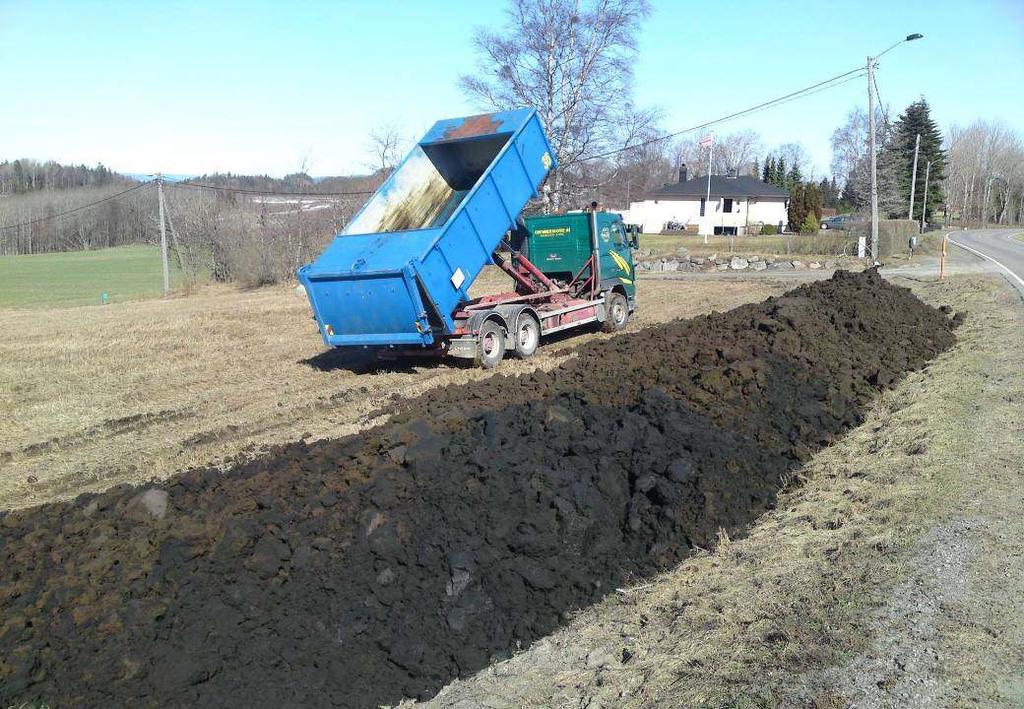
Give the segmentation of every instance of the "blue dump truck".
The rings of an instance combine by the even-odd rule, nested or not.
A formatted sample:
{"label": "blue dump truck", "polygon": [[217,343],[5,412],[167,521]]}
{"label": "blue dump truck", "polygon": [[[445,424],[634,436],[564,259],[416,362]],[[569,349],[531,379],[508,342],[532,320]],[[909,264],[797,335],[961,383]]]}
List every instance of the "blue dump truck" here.
{"label": "blue dump truck", "polygon": [[[597,209],[524,219],[520,215],[556,164],[549,143],[534,109],[521,109],[438,121],[315,261],[298,269],[298,277],[308,295],[323,341],[330,347],[370,347],[394,353],[412,352],[470,358],[487,369],[496,366],[508,352],[524,358],[534,354],[543,335],[600,322],[610,331],[623,328],[637,306],[632,251],[638,235],[625,227],[620,216]],[[516,286],[509,292],[472,299],[468,291],[485,266],[493,264],[509,275]]]}

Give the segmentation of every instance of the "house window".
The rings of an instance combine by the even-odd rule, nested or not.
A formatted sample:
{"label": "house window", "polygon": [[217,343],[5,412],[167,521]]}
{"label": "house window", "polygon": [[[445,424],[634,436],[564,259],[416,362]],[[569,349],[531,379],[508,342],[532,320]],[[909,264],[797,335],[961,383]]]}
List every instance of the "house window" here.
{"label": "house window", "polygon": [[715,226],[713,230],[714,235],[737,236],[737,227],[731,226]]}
{"label": "house window", "polygon": [[706,199],[701,197],[700,202],[700,216],[705,216],[706,204]]}
{"label": "house window", "polygon": [[733,210],[733,198],[723,198],[723,211],[726,213],[731,213]]}

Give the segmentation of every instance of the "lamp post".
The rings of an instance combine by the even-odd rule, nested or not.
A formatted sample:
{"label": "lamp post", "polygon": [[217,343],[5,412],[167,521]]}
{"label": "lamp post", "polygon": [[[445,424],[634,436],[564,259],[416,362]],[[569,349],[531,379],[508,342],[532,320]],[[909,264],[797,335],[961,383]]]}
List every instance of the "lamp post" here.
{"label": "lamp post", "polygon": [[870,254],[873,263],[878,263],[878,197],[875,110],[875,81],[874,74],[879,58],[901,44],[923,38],[922,34],[914,33],[895,43],[875,56],[868,56],[866,64],[868,83],[868,106],[870,153],[871,190],[871,247]]}

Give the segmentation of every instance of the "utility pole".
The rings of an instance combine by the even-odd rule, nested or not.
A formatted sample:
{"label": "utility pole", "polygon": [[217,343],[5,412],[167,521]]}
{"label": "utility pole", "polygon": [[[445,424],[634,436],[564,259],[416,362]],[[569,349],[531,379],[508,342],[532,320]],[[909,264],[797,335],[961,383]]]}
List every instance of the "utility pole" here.
{"label": "utility pole", "polygon": [[925,223],[925,218],[927,206],[928,192],[928,184],[929,182],[931,161],[928,161],[926,167],[926,173],[923,197],[922,215],[920,221],[920,233],[923,234]]}
{"label": "utility pole", "polygon": [[162,177],[161,173],[156,173],[156,179],[158,195],[159,213],[159,221],[161,240],[162,272],[163,272],[163,291],[166,295],[170,291],[168,256],[165,220],[165,214],[164,195],[162,187]]}
{"label": "utility pole", "polygon": [[874,263],[878,263],[878,197],[877,174],[876,138],[875,121],[875,79],[874,75],[878,59],[885,54],[901,44],[917,40],[924,36],[919,33],[914,33],[907,36],[873,57],[868,55],[866,65],[868,82],[870,154],[871,188],[871,258]]}
{"label": "utility pole", "polygon": [[910,205],[908,215],[908,219],[912,220],[915,197],[916,178],[920,143],[920,134],[917,134],[916,138],[912,173],[912,177],[910,195]]}
{"label": "utility pole", "polygon": [[875,113],[875,83],[874,79],[875,59],[868,55],[867,60],[868,101],[870,169],[871,177],[870,183],[871,231],[870,257],[873,264],[878,263],[879,216],[878,201],[877,167]]}

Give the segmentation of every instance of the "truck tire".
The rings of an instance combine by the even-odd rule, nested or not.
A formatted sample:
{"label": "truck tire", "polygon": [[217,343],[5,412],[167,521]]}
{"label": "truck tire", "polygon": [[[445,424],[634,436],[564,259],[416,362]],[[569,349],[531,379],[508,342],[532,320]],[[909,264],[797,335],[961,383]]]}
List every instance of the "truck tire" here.
{"label": "truck tire", "polygon": [[505,355],[505,331],[500,325],[492,320],[487,320],[482,324],[477,340],[477,364],[484,369],[492,369],[498,365]]}
{"label": "truck tire", "polygon": [[616,332],[624,329],[629,319],[629,308],[627,298],[621,293],[613,291],[607,294],[606,299],[606,316],[601,328],[606,332]]}
{"label": "truck tire", "polygon": [[533,316],[528,313],[522,313],[517,320],[515,331],[516,351],[517,356],[524,359],[533,356],[538,348],[540,336],[540,326],[537,320]]}

